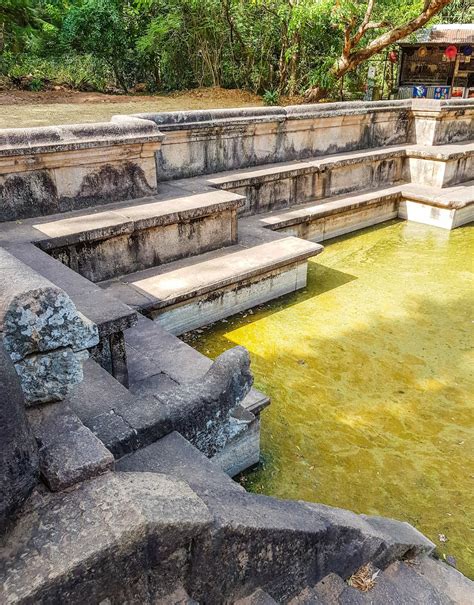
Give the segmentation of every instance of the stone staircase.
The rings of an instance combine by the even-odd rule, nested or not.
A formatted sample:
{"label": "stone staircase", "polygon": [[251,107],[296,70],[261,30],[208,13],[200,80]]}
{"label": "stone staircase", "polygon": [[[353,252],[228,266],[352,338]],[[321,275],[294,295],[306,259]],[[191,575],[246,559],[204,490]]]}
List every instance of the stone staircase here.
{"label": "stone staircase", "polygon": [[[373,578],[370,588],[362,590],[353,587],[336,574],[330,574],[313,587],[306,589],[289,601],[289,605],[410,605],[470,605],[474,595],[474,584],[448,565],[431,557],[424,556],[394,562],[384,570],[369,566],[369,572]],[[272,599],[267,603],[276,603]],[[271,599],[268,594],[266,599]]]}
{"label": "stone staircase", "polygon": [[[470,605],[474,598],[474,583],[446,564],[431,557],[428,545],[423,546],[405,523],[405,545],[389,546],[389,540],[377,550],[363,541],[370,540],[368,526],[363,531],[363,539],[355,532],[349,541],[354,540],[350,548],[348,544],[336,546],[332,552],[326,549],[324,531],[338,532],[337,525],[357,527],[356,516],[344,518],[337,509],[315,505],[308,505],[321,515],[320,520],[332,518],[330,525],[320,533],[314,546],[318,555],[315,567],[304,567],[308,563],[294,557],[292,540],[297,541],[298,527],[293,527],[282,542],[277,532],[278,516],[286,507],[293,508],[309,535],[315,530],[314,522],[299,503],[276,502],[273,507],[265,497],[251,496],[185,443],[179,435],[173,434],[155,444],[121,460],[118,464],[118,470],[129,472],[154,472],[175,477],[186,483],[205,502],[212,514],[216,514],[221,531],[227,528],[225,541],[215,536],[220,562],[228,566],[227,557],[233,553],[247,562],[240,569],[236,568],[236,577],[233,583],[220,584],[220,574],[214,570],[215,591],[210,589],[203,570],[195,570],[200,577],[161,601],[163,603],[234,603],[238,605],[268,605],[276,603],[290,605],[462,605]],[[364,558],[365,577],[369,579],[366,592],[351,586],[350,578],[359,571],[359,557]],[[387,537],[391,530],[380,518],[360,516],[369,524]],[[250,537],[253,531],[258,531],[262,552],[272,553],[268,559],[250,549]],[[289,568],[285,577],[280,577],[277,571],[287,560]],[[240,541],[237,548],[232,548],[232,536]],[[311,578],[322,574],[322,578],[312,585]],[[246,514],[235,513],[238,505]],[[252,590],[247,588],[253,584],[261,587]],[[203,590],[205,597],[201,601],[199,595]],[[309,542],[307,556],[311,559]],[[380,567],[373,564],[378,559]],[[285,543],[281,550],[277,545]],[[230,522],[232,529],[226,527]]]}

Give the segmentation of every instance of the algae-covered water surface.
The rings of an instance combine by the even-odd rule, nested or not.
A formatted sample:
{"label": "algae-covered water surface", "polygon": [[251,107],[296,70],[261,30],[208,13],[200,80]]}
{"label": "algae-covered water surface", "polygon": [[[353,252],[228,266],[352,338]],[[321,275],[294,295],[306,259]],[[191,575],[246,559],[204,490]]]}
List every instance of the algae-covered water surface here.
{"label": "algae-covered water surface", "polygon": [[247,489],[283,498],[304,499],[365,513],[389,516],[410,522],[437,543],[439,555],[455,557],[459,570],[474,577],[474,425],[472,335],[474,228],[467,226],[451,232],[412,223],[393,222],[326,242],[324,253],[310,260],[307,289],[250,312],[244,313],[184,338],[212,358],[236,343],[249,349],[256,386],[272,397],[272,404],[262,415],[262,466],[243,477]]}

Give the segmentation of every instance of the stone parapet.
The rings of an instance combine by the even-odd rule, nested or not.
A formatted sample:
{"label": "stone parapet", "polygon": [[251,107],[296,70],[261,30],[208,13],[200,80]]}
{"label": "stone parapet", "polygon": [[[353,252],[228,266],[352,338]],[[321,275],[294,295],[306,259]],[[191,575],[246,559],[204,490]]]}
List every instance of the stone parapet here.
{"label": "stone parapet", "polygon": [[474,139],[474,99],[454,99],[443,101],[438,101],[427,99],[413,99],[412,104],[412,134],[417,144],[430,146],[468,141]]}
{"label": "stone parapet", "polygon": [[[269,108],[248,108],[151,114],[137,114],[133,117],[155,122],[166,135],[157,157],[159,179],[164,180],[194,176],[264,164],[300,159],[332,153],[407,143],[409,131],[410,103],[406,101],[385,101],[374,103],[338,103]],[[115,115],[111,120],[119,122],[124,118]]]}
{"label": "stone parapet", "polygon": [[67,211],[102,203],[135,198],[155,193],[157,184],[154,154],[159,149],[163,136],[154,123],[130,118],[117,122],[24,129],[8,129],[0,131],[0,222]]}
{"label": "stone parapet", "polygon": [[[182,178],[272,163],[306,159],[322,155],[414,143],[425,145],[434,145],[469,140],[473,135],[472,117],[474,112],[474,102],[470,100],[431,101],[422,100],[334,103],[265,108],[247,108],[136,114],[134,117],[154,122],[166,136],[157,155],[159,180]],[[113,116],[112,121],[121,123],[123,116]]]}

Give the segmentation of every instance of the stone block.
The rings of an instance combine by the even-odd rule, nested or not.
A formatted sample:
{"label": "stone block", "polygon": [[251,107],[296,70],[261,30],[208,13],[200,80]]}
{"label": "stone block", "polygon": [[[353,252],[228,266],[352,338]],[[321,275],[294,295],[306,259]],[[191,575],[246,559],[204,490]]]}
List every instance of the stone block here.
{"label": "stone block", "polygon": [[114,458],[99,439],[82,423],[77,415],[65,405],[52,404],[30,410],[28,417],[31,423],[34,434],[39,446],[39,454],[41,474],[45,482],[52,491],[59,491],[67,488],[97,476],[113,468]]}
{"label": "stone block", "polygon": [[102,476],[83,483],[74,489],[59,493],[37,493],[34,500],[0,550],[0,602],[10,605],[22,603],[66,603],[73,605],[108,603],[156,603],[156,599],[167,596],[183,584],[191,565],[191,548],[210,525],[210,515],[202,500],[184,483],[162,475],[150,473],[108,473]]}
{"label": "stone block", "polygon": [[74,352],[70,347],[60,349],[39,354],[33,354],[15,363],[15,368],[20,379],[26,402],[28,406],[55,401],[61,401],[70,391],[73,386],[81,382],[83,378],[82,362],[88,358],[88,351]]}
{"label": "stone block", "polygon": [[75,351],[84,350],[98,343],[97,327],[78,312],[75,306],[67,294],[3,249],[0,249],[0,270],[3,282],[0,294],[0,320],[4,345],[15,363],[30,354],[51,351],[60,348],[68,347]]}

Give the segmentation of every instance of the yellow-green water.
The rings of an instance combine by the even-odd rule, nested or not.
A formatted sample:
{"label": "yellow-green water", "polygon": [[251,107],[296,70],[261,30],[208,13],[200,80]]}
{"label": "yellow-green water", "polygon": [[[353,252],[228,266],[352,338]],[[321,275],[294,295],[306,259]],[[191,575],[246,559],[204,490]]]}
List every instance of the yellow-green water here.
{"label": "yellow-green water", "polygon": [[250,351],[256,386],[272,397],[272,405],[262,415],[263,466],[243,477],[247,489],[284,498],[311,500],[364,513],[385,515],[410,522],[437,543],[439,554],[455,556],[459,570],[474,577],[474,425],[472,335],[474,228],[467,226],[451,232],[412,223],[395,222],[330,241],[321,255],[309,261],[308,288],[247,314],[241,314],[185,338],[195,347],[213,358],[232,345],[243,345]]}

